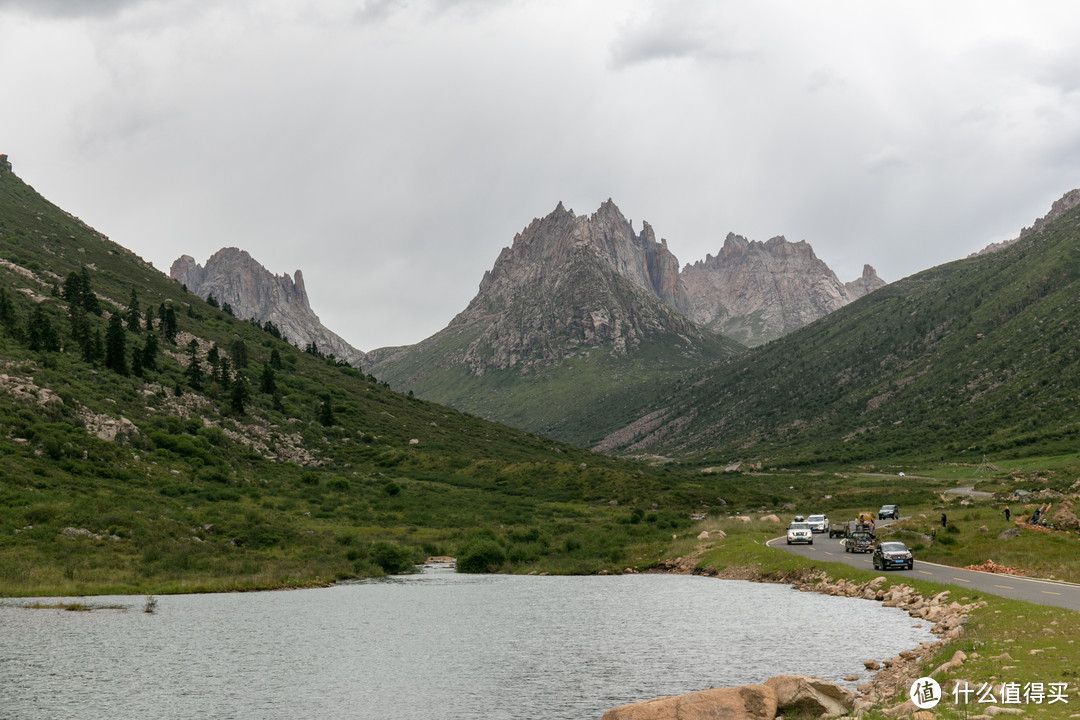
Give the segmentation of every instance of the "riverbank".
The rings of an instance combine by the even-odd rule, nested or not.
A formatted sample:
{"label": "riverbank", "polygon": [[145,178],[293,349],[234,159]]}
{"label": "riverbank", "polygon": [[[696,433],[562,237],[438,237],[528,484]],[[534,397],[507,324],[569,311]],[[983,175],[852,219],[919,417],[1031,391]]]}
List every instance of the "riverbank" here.
{"label": "riverbank", "polygon": [[[1074,639],[1080,637],[1080,613],[974,592],[958,587],[865,571],[839,563],[815,562],[765,546],[769,533],[733,525],[727,530],[712,530],[682,544],[682,553],[659,560],[651,571],[698,575],[755,582],[788,584],[801,591],[862,598],[905,609],[913,618],[933,623],[932,632],[940,638],[889,658],[859,658],[877,672],[870,681],[857,686],[863,697],[855,713],[872,717],[907,717],[918,710],[907,697],[912,682],[919,677],[932,677],[940,683],[944,696],[934,712],[940,717],[962,717],[972,720],[997,714],[1037,714],[1039,718],[1072,718],[1080,701],[1080,651]],[[1024,689],[1052,687],[1058,692],[1050,703],[1047,694],[1021,694]],[[985,691],[980,698],[974,695],[959,703],[966,689]]]}

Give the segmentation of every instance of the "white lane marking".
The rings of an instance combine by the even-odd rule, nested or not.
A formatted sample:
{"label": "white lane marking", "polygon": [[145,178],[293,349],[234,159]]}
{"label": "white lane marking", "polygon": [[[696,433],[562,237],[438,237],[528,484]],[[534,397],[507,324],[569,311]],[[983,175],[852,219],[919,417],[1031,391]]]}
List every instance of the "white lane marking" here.
{"label": "white lane marking", "polygon": [[933,573],[927,571],[921,570],[916,572],[919,572],[920,574],[929,575],[933,575]]}
{"label": "white lane marking", "polygon": [[970,580],[961,578],[957,578],[955,577],[951,579],[958,582],[969,583],[972,581]]}
{"label": "white lane marking", "polygon": [[994,587],[1003,589],[1007,589],[1014,590],[1015,588],[1011,586],[1001,585],[999,585],[995,584]]}
{"label": "white lane marking", "polygon": [[1042,590],[1044,591],[1039,591],[1043,594],[1054,595],[1058,596],[1062,595],[1062,593],[1050,591]]}

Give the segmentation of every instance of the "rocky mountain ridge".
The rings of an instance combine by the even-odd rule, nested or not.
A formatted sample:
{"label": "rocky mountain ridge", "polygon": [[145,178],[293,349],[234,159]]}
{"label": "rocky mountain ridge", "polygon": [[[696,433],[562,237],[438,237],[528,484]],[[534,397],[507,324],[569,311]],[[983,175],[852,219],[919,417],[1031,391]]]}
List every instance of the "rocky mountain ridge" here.
{"label": "rocky mountain ridge", "polygon": [[494,369],[521,368],[556,363],[569,354],[609,344],[616,354],[632,353],[644,338],[671,335],[701,336],[701,331],[680,311],[690,306],[687,293],[679,278],[678,261],[663,241],[658,242],[647,223],[638,234],[610,199],[590,216],[578,216],[560,203],[547,217],[536,219],[514,238],[512,246],[505,248],[480,283],[477,295],[443,332],[459,334],[467,326],[476,334],[460,352],[443,357],[446,363],[464,362],[475,375]]}
{"label": "rocky mountain ridge", "polygon": [[690,317],[702,326],[750,346],[759,345],[808,324],[885,285],[871,266],[865,265],[861,279],[842,284],[831,269],[815,255],[810,245],[804,241],[792,243],[780,235],[762,243],[730,232],[717,256],[707,255],[705,260],[686,265],[679,275],[690,296]]}
{"label": "rocky mountain ridge", "polygon": [[358,366],[365,354],[324,326],[311,308],[302,274],[299,268],[292,277],[287,273],[277,277],[243,250],[232,247],[221,249],[208,259],[204,267],[188,255],[181,256],[170,267],[170,276],[187,286],[190,291],[205,299],[211,295],[221,303],[228,303],[237,317],[257,320],[260,324],[271,321],[292,343],[302,347],[314,342],[319,350]]}
{"label": "rocky mountain ridge", "polygon": [[1015,243],[1020,240],[1040,231],[1050,223],[1066,214],[1080,204],[1080,187],[1069,191],[1052,204],[1050,211],[1045,215],[1037,220],[1029,227],[1022,228],[1018,237],[1013,239],[991,244],[979,251],[968,256],[970,258],[995,252]]}

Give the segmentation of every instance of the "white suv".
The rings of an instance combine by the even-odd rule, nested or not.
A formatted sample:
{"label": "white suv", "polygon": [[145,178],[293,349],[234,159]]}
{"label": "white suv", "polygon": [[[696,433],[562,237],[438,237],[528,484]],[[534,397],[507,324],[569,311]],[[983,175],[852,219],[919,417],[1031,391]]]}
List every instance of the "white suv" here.
{"label": "white suv", "polygon": [[802,543],[813,544],[813,534],[810,524],[805,522],[793,522],[788,526],[787,535],[787,544]]}
{"label": "white suv", "polygon": [[830,528],[829,520],[825,514],[815,514],[809,516],[806,521],[810,526],[812,531],[816,533],[827,533]]}

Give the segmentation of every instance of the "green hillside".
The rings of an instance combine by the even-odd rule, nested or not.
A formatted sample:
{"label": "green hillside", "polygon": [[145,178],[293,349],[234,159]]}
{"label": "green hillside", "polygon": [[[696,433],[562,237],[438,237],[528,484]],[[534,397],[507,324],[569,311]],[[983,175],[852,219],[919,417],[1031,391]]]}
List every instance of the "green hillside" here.
{"label": "green hillside", "polygon": [[362,370],[296,349],[271,325],[257,326],[198,298],[136,256],[52,205],[10,172],[0,172],[0,595],[238,589],[311,584],[405,568],[428,555],[450,554],[475,559],[474,568],[587,572],[622,568],[636,552],[688,527],[690,512],[724,493],[733,498],[750,491],[607,458],[394,392]]}
{"label": "green hillside", "polygon": [[588,448],[639,417],[644,409],[667,400],[685,372],[745,349],[726,339],[707,335],[692,339],[680,336],[644,339],[632,354],[617,353],[608,345],[577,353],[558,364],[530,369],[490,370],[477,377],[460,364],[440,365],[437,359],[453,351],[445,346],[451,335],[445,331],[437,337],[438,343],[380,367],[380,377],[403,391],[413,390],[419,396],[501,423]]}
{"label": "green hillside", "polygon": [[758,460],[767,464],[854,463],[893,457],[979,462],[983,455],[999,457],[1074,452],[1080,429],[1080,213],[1072,211],[1037,234],[993,254],[942,265],[887,286],[797,332],[732,360],[690,373],[672,401],[651,407],[664,413],[665,422],[622,441],[623,449],[635,440],[651,451],[683,455],[703,452],[707,461]]}

